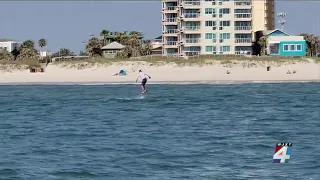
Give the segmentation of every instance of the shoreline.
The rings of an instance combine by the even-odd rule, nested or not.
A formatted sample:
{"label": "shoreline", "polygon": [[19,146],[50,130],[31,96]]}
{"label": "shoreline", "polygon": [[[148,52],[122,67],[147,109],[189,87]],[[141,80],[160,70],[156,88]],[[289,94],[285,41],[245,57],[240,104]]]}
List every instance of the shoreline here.
{"label": "shoreline", "polygon": [[[255,80],[235,81],[170,81],[149,82],[148,84],[151,85],[165,85],[169,84],[186,85],[208,85],[213,84],[211,85],[230,84],[268,84],[289,83],[320,83],[320,80],[316,79],[318,80],[263,80],[259,81]],[[140,85],[140,83],[130,82],[110,82],[97,81],[93,82],[14,82],[0,83],[0,86],[6,86],[25,85],[89,85],[120,85]]]}

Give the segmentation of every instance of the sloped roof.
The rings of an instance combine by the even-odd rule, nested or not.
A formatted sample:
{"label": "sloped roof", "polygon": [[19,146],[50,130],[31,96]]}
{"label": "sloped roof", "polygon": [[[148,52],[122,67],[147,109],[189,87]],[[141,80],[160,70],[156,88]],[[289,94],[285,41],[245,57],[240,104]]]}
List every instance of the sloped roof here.
{"label": "sloped roof", "polygon": [[162,36],[158,36],[160,37],[155,38],[155,40],[162,40]]}
{"label": "sloped roof", "polygon": [[267,35],[269,35],[275,32],[280,32],[288,36],[289,36],[291,35],[287,33],[278,29],[274,29],[276,30],[270,30],[263,32]]}
{"label": "sloped roof", "polygon": [[119,49],[124,49],[122,48],[126,47],[121,44],[117,42],[113,42],[101,48],[102,50],[106,50]]}

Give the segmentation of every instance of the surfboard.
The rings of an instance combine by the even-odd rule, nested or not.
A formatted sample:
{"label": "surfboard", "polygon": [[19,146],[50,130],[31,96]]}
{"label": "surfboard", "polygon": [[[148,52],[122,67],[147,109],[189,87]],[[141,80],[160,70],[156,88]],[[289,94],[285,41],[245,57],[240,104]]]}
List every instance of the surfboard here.
{"label": "surfboard", "polygon": [[145,92],[141,92],[141,95],[145,95],[147,92],[146,90]]}

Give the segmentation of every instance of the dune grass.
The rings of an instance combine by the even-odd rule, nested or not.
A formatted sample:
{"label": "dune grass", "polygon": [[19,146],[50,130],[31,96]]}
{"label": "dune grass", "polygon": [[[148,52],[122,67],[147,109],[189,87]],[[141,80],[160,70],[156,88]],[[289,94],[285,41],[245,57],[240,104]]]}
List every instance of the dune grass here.
{"label": "dune grass", "polygon": [[318,58],[313,58],[314,62],[320,64],[320,57],[316,57]]}
{"label": "dune grass", "polygon": [[131,59],[121,59],[113,58],[115,59],[101,58],[94,58],[78,60],[62,61],[55,62],[55,64],[74,64],[83,63],[85,62],[89,64],[104,64],[106,65],[114,63],[129,62],[142,62],[159,64],[166,63],[174,63],[179,65],[198,64],[211,64],[217,62],[221,63],[222,64],[227,64],[232,63],[235,61],[240,61],[263,62],[274,62],[283,63],[287,62],[288,63],[293,62],[291,63],[298,62],[306,62],[308,61],[303,58],[281,57],[254,57],[234,56],[203,56],[199,57],[186,59],[179,58],[157,57],[143,58],[139,59],[137,58]]}
{"label": "dune grass", "polygon": [[27,60],[20,60],[12,61],[4,60],[0,60],[0,65],[4,65],[19,66],[23,66],[27,68],[32,67],[39,67],[41,66],[39,60],[37,59],[29,59]]}
{"label": "dune grass", "polygon": [[[304,58],[282,57],[272,57],[268,56],[262,57],[250,57],[230,55],[222,55],[224,56],[218,55],[214,56],[200,56],[187,59],[171,57],[149,57],[125,59],[121,59],[113,58],[111,59],[99,57],[101,58],[78,59],[80,60],[75,59],[71,60],[53,62],[53,63],[62,67],[72,67],[80,69],[84,69],[97,65],[107,66],[116,63],[133,63],[137,62],[146,63],[154,65],[163,65],[169,63],[173,63],[179,66],[200,65],[208,65],[217,63],[227,65],[231,65],[237,63],[244,63],[253,64],[254,67],[257,64],[269,64],[273,66],[280,66],[288,63],[309,62]],[[19,69],[27,69],[31,67],[40,67],[41,65],[37,59],[29,59],[27,60],[18,60],[14,61],[0,60],[1,69],[6,69],[10,68]],[[318,63],[320,63],[320,57],[314,60]]]}

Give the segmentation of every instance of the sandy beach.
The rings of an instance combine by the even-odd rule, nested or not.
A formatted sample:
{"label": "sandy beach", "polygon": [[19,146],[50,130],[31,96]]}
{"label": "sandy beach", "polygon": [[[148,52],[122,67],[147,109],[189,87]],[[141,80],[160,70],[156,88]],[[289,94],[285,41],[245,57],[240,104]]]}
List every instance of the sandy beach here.
{"label": "sandy beach", "polygon": [[[32,73],[28,70],[20,70],[12,69],[10,72],[2,70],[0,73],[0,84],[13,83],[98,83],[135,83],[139,68],[152,77],[149,83],[162,83],[185,82],[215,82],[219,81],[228,82],[258,81],[258,82],[267,81],[320,81],[320,65],[312,62],[306,63],[299,62],[291,63],[262,62],[258,63],[249,62],[239,62],[235,61],[231,63],[218,63],[198,65],[180,65],[173,63],[166,63],[158,64],[143,62],[120,62],[107,65],[99,64],[94,65],[87,63],[80,63],[74,64],[70,63],[48,64],[44,73]],[[119,71],[121,68],[127,72],[127,76],[112,76]],[[268,66],[270,66],[270,71],[266,71]],[[292,74],[286,74],[289,70]],[[229,70],[230,74],[225,73]],[[296,73],[291,72],[296,71]]]}

